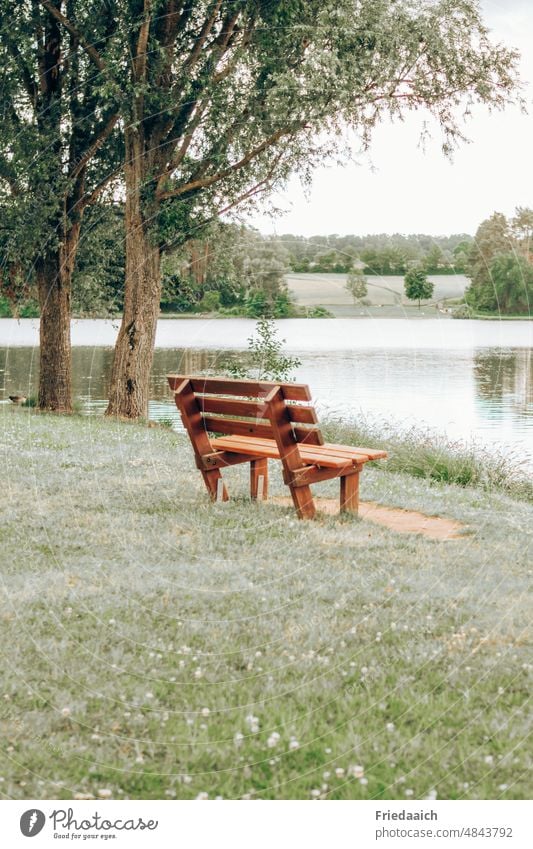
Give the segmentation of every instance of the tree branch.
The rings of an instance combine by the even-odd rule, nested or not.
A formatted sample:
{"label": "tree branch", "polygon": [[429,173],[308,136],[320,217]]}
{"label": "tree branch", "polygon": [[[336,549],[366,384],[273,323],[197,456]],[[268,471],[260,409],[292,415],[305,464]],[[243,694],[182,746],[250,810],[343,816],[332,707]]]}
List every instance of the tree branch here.
{"label": "tree branch", "polygon": [[99,53],[94,46],[89,43],[83,36],[76,26],[70,21],[48,0],[38,0],[46,8],[50,15],[63,25],[70,34],[76,37],[86,53],[101,71],[105,70],[106,66]]}
{"label": "tree branch", "polygon": [[[213,27],[219,10],[222,4],[222,0],[217,0],[214,5],[211,15],[207,18],[205,20],[198,37],[196,40],[194,47],[189,56],[184,63],[183,68],[184,74],[188,73],[192,68],[196,62]],[[236,19],[239,15],[239,11],[235,17]]]}
{"label": "tree branch", "polygon": [[119,119],[119,114],[115,113],[109,118],[105,124],[96,131],[95,138],[78,161],[69,175],[71,179],[76,178],[83,169],[93,157],[105,141],[111,134]]}
{"label": "tree branch", "polygon": [[144,0],[144,18],[143,22],[140,26],[136,52],[134,59],[134,67],[135,77],[137,81],[141,81],[145,79],[147,62],[147,49],[151,20],[151,0]]}
{"label": "tree branch", "polygon": [[31,72],[23,58],[18,46],[9,39],[7,42],[8,49],[19,66],[24,86],[24,87],[34,106],[36,102],[38,93],[38,86]]}
{"label": "tree branch", "polygon": [[211,176],[191,181],[182,186],[172,190],[160,192],[157,196],[159,200],[177,197],[195,191],[199,189],[206,188],[223,179],[236,171],[241,170],[265,150],[275,144],[284,136],[289,135],[295,128],[286,127],[277,131],[248,153],[237,162],[227,168],[222,170]]}
{"label": "tree branch", "polygon": [[123,165],[121,164],[114,169],[88,194],[84,195],[80,202],[83,207],[89,206],[96,202],[96,201],[106,187],[120,174],[123,169]]}

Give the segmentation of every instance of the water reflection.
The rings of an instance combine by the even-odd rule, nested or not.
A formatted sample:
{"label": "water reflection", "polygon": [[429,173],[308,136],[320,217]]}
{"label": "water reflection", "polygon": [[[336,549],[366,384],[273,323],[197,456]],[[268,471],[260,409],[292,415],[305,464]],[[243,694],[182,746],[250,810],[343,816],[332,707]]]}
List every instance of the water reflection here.
{"label": "water reflection", "polygon": [[[522,448],[533,459],[533,358],[530,348],[451,350],[382,348],[323,351],[302,354],[298,379],[310,384],[322,414],[332,414],[354,419],[361,415],[401,423],[426,424],[446,432],[452,437],[471,438]],[[209,369],[216,369],[221,357],[243,356],[226,351],[165,348],[156,351],[150,389],[150,417],[156,420],[169,419],[178,424],[178,416],[168,390],[166,376],[168,372],[196,373]],[[79,347],[73,349],[73,389],[85,412],[100,412],[106,407],[113,351],[110,347]],[[0,348],[0,401],[15,393],[36,395],[38,368],[37,348]]]}

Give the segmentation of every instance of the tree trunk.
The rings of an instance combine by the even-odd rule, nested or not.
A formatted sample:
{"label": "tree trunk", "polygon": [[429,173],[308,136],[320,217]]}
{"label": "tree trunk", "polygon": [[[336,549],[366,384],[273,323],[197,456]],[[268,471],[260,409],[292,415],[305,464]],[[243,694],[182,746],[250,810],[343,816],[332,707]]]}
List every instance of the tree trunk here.
{"label": "tree trunk", "polygon": [[143,208],[141,193],[149,183],[150,164],[147,159],[143,144],[136,129],[127,129],[125,135],[126,152],[125,171],[126,197],[125,210],[126,250],[125,289],[123,315],[120,329],[115,348],[108,407],[105,414],[131,419],[148,418],[149,385],[161,295],[160,262],[160,249],[149,230],[156,210],[147,213]]}
{"label": "tree trunk", "polygon": [[71,314],[71,287],[79,241],[83,208],[81,201],[84,189],[84,170],[78,177],[71,194],[66,200],[64,215],[60,225],[61,246],[58,250],[38,258],[36,262],[36,274],[40,313],[40,363],[38,405],[39,409],[57,412],[72,412],[72,377],[70,328]]}
{"label": "tree trunk", "polygon": [[70,322],[71,278],[70,267],[62,268],[60,252],[57,252],[38,261],[36,271],[40,313],[40,364],[38,402],[38,409],[59,412],[72,412],[72,392]]}

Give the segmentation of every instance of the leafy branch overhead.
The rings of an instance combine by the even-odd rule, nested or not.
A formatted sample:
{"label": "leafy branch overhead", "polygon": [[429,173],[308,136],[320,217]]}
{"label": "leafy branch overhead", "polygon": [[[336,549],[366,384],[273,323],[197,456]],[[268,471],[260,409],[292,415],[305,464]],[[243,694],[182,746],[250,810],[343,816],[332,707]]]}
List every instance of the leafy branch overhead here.
{"label": "leafy branch overhead", "polygon": [[199,220],[265,193],[297,169],[306,180],[318,160],[343,153],[342,132],[348,124],[368,146],[373,128],[383,116],[400,117],[406,110],[424,107],[436,118],[444,133],[443,145],[447,151],[463,136],[458,117],[476,100],[500,107],[511,100],[516,82],[516,53],[491,43],[475,2],[391,2],[387,0],[347,0],[275,2],[220,0],[187,4],[169,0],[124,0],[105,5],[114,15],[110,34],[93,39],[90,26],[99,4],[91,4],[86,11],[72,4],[62,11],[52,0],[39,1],[64,26],[100,75],[102,86],[122,92],[120,103],[110,121],[120,115],[140,136],[149,160],[149,198],[163,204],[159,217],[161,241],[171,240],[178,229],[190,223],[192,202]]}

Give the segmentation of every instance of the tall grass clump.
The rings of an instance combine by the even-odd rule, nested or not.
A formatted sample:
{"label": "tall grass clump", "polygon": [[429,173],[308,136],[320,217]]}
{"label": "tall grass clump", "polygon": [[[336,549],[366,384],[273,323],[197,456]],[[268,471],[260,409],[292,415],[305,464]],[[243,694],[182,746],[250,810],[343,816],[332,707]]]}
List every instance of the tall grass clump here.
{"label": "tall grass clump", "polygon": [[386,422],[371,422],[363,418],[355,424],[339,419],[331,419],[323,425],[322,430],[327,441],[382,448],[388,452],[388,460],[374,464],[393,472],[402,473],[437,482],[476,487],[489,491],[498,490],[518,499],[533,502],[533,481],[518,451],[480,445],[474,441],[453,440],[431,429],[412,426],[404,429]]}

